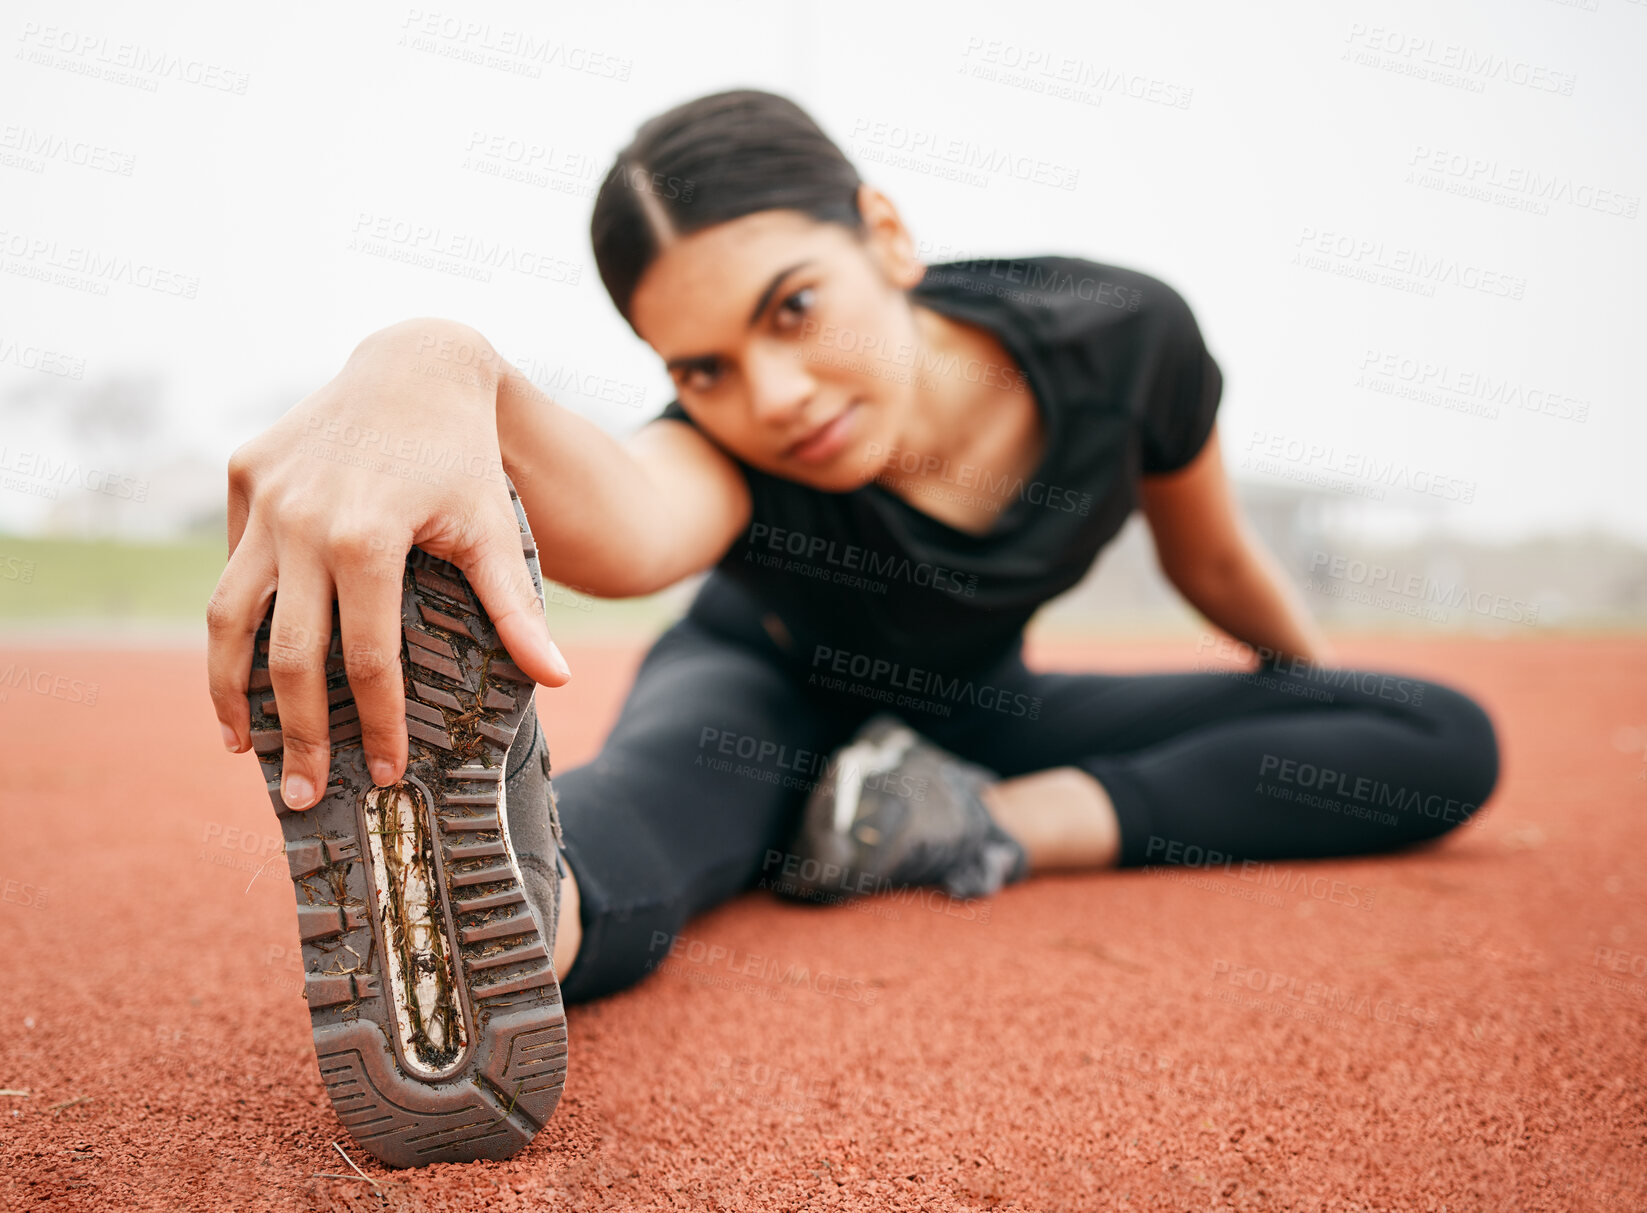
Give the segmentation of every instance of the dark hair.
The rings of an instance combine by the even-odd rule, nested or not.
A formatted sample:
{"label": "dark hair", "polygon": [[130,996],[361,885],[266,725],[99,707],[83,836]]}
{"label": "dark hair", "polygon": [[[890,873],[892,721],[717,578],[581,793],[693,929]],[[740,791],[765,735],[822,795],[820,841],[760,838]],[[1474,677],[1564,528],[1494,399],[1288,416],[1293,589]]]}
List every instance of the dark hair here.
{"label": "dark hair", "polygon": [[708,95],[683,103],[645,122],[616,159],[596,195],[591,221],[591,239],[598,272],[620,314],[634,327],[629,308],[639,280],[670,237],[678,237],[758,211],[785,207],[859,231],[863,221],[857,205],[858,172],[840,149],[796,103],[780,95],[745,88]]}

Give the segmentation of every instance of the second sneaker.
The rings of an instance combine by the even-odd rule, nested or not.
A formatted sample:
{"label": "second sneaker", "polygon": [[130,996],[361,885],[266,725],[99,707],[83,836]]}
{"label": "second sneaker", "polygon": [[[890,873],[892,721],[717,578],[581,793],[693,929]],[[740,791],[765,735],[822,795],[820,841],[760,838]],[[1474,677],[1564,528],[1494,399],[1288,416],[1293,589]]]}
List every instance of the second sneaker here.
{"label": "second sneaker", "polygon": [[959,898],[988,896],[1027,875],[1027,856],[1022,846],[993,820],[980,794],[996,778],[993,772],[963,760],[929,742],[896,717],[883,712],[865,723],[850,743],[837,752],[809,798],[779,874],[770,875],[768,883],[779,892],[806,901],[831,901],[907,885],[937,885]]}

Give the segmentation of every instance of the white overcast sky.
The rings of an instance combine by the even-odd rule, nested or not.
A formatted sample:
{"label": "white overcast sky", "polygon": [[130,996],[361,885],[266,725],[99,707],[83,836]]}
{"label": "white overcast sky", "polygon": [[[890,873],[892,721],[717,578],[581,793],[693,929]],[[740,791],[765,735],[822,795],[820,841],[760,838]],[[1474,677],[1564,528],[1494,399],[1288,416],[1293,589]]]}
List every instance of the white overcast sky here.
{"label": "white overcast sky", "polygon": [[[478,326],[512,359],[595,386],[560,399],[615,430],[638,424],[669,399],[667,377],[607,302],[589,253],[590,194],[613,154],[646,117],[696,94],[747,85],[793,96],[899,204],[933,261],[964,254],[1071,253],[1161,276],[1188,298],[1227,380],[1221,427],[1232,473],[1253,479],[1324,476],[1348,495],[1368,490],[1391,466],[1470,488],[1469,503],[1389,488],[1387,504],[1424,506],[1449,527],[1505,539],[1596,524],[1647,540],[1647,409],[1641,384],[1647,231],[1647,4],[1624,0],[1392,3],[897,3],[389,4],[82,4],[0,3],[0,397],[54,378],[29,364],[42,349],[79,361],[85,382],[146,372],[163,378],[166,444],[213,461],[332,374],[366,332],[412,314],[447,314]],[[549,264],[580,268],[576,285],[500,270],[481,283],[349,248],[364,219],[511,241]],[[103,295],[37,279],[87,251],[199,281],[193,300],[116,280]],[[942,160],[917,149],[952,141],[1041,163],[1073,190],[990,171],[968,184],[934,175]],[[490,140],[544,148],[527,183],[476,167]],[[51,418],[12,413],[8,449],[73,453]],[[0,529],[31,529],[43,507],[24,492],[0,491]],[[1439,268],[1423,294],[1351,275],[1395,275],[1415,261]],[[1062,73],[1086,79],[1084,99],[1035,90]],[[1471,382],[1511,385],[1495,406],[1469,394]],[[547,61],[519,51],[523,38],[553,51]],[[607,397],[647,394],[645,408],[602,401]],[[916,168],[886,161],[914,144]],[[1420,385],[1427,400],[1378,390]]]}

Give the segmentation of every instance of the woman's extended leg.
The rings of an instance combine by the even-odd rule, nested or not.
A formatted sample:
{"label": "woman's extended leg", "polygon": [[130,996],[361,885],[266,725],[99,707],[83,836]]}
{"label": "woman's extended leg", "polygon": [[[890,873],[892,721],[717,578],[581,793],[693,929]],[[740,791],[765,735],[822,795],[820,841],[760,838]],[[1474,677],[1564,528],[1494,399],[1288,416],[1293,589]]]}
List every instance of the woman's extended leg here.
{"label": "woman's extended leg", "polygon": [[[1448,685],[1392,674],[1320,667],[1268,668],[1256,672],[1131,675],[1033,673],[1015,656],[980,676],[1009,694],[1027,696],[1024,715],[966,710],[947,719],[912,719],[910,723],[956,754],[992,768],[1005,778],[994,798],[1005,803],[1005,829],[1031,815],[1033,783],[1017,784],[1015,777],[1033,776],[1049,806],[1031,833],[1032,866],[1058,866],[1056,855],[1085,847],[1096,864],[1217,863],[1227,858],[1282,859],[1380,852],[1438,836],[1468,819],[1490,795],[1498,779],[1498,749],[1491,719],[1473,699]],[[1115,832],[1104,855],[1104,805],[1083,796],[1082,776],[1091,776],[1113,809]]]}
{"label": "woman's extended leg", "polygon": [[592,763],[553,775],[566,852],[580,898],[582,939],[571,968],[560,977],[563,997],[569,1004],[611,993],[637,982],[669,954],[669,946],[687,918],[748,888],[759,876],[767,851],[783,848],[795,814],[827,756],[849,733],[855,722],[812,705],[755,638],[746,642],[726,637],[688,616],[665,633],[647,655],[610,736]]}

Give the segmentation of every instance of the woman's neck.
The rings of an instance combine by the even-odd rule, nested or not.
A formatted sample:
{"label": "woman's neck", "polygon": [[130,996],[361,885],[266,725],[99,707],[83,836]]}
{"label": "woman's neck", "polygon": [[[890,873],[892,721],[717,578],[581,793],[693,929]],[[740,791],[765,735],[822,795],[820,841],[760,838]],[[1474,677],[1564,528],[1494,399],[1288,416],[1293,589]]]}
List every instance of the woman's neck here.
{"label": "woman's neck", "polygon": [[[912,304],[919,341],[914,400],[899,446],[902,457],[882,479],[887,487],[920,509],[964,530],[979,530],[1004,508],[1016,482],[1031,475],[1044,455],[1046,436],[1040,409],[1013,355],[995,334],[981,327],[965,324],[924,306]],[[908,454],[919,455],[919,470],[908,470],[917,463]],[[957,483],[967,485],[965,492],[954,492]],[[1001,486],[1005,491],[990,492],[990,486]]]}

